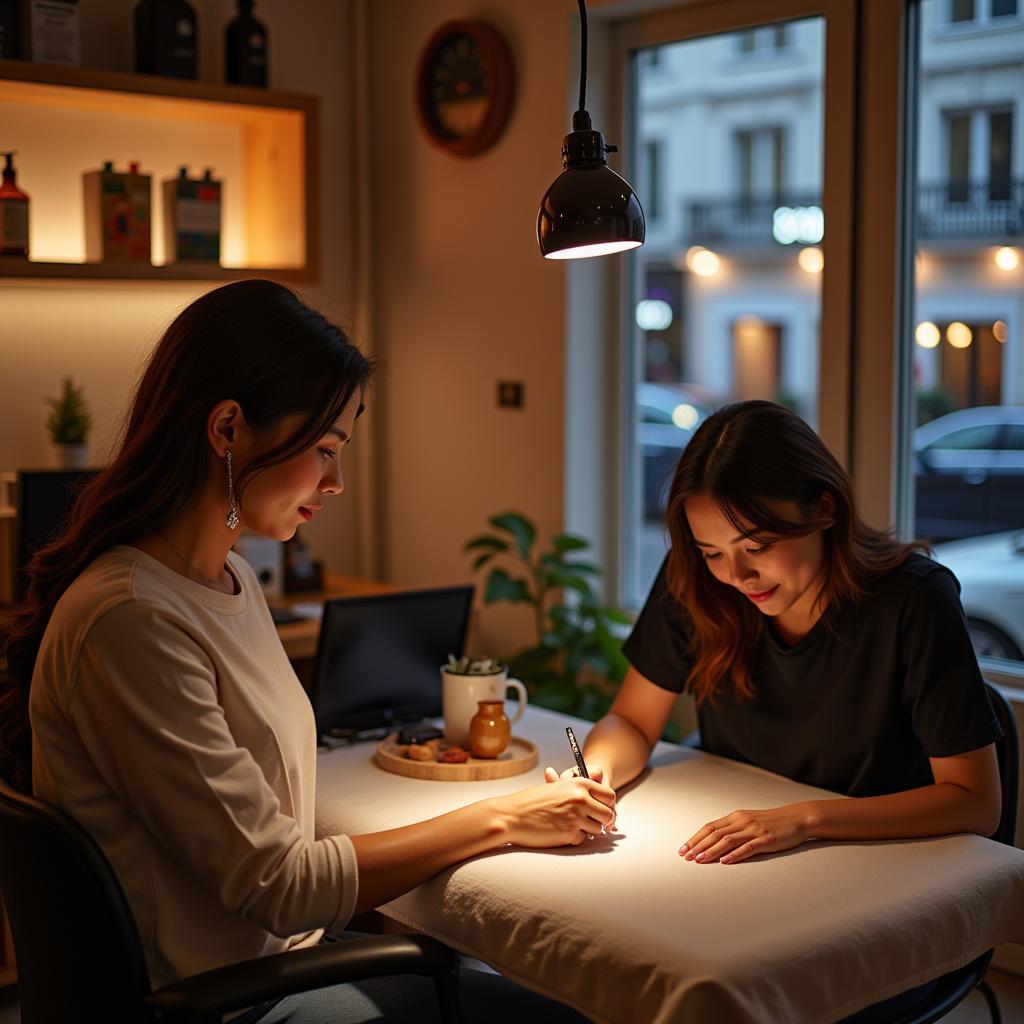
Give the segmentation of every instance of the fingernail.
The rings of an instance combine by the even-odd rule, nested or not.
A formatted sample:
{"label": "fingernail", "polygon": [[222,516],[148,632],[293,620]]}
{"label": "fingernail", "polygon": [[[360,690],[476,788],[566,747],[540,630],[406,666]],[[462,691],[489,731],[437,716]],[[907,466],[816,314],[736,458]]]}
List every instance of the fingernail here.
{"label": "fingernail", "polygon": [[692,860],[694,859],[694,855],[691,850],[691,852],[686,853],[685,859],[688,860]]}
{"label": "fingernail", "polygon": [[721,859],[720,863],[725,864],[731,863],[730,857],[726,856]]}
{"label": "fingernail", "polygon": [[697,855],[695,859],[699,862],[704,860],[705,859],[705,855],[706,854],[702,853]]}
{"label": "fingernail", "polygon": [[684,844],[680,847],[679,851],[681,854],[684,853],[689,849],[688,844]]}

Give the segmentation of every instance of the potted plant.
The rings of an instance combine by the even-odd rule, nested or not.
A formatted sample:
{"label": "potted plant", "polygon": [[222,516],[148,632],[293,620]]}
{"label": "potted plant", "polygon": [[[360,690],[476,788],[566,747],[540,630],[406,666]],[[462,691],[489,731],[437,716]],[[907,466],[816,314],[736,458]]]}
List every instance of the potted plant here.
{"label": "potted plant", "polygon": [[505,512],[488,520],[496,532],[482,534],[468,541],[463,550],[474,555],[473,570],[490,567],[484,591],[484,603],[504,601],[529,605],[533,613],[536,642],[508,659],[510,672],[527,683],[534,703],[595,721],[607,711],[629,665],[622,652],[622,633],[632,620],[622,611],[602,604],[594,585],[602,573],[597,565],[580,559],[590,546],[587,540],[567,533],[555,536],[546,549],[538,546],[536,526],[522,513]]}
{"label": "potted plant", "polygon": [[56,465],[60,468],[84,468],[88,460],[88,449],[87,440],[92,421],[82,388],[76,387],[71,376],[62,379],[62,390],[59,398],[46,398],[50,411],[46,421],[46,425],[54,445]]}

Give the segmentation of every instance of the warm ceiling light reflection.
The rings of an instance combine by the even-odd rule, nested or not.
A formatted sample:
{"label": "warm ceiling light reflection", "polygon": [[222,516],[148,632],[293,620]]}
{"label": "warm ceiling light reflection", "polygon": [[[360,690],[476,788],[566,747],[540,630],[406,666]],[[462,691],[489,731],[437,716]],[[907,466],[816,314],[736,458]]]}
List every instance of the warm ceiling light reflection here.
{"label": "warm ceiling light reflection", "polygon": [[966,349],[971,345],[973,338],[973,333],[967,325],[961,322],[953,322],[948,325],[946,332],[947,339],[951,346],[958,349]]}
{"label": "warm ceiling light reflection", "polygon": [[928,321],[923,321],[918,324],[915,333],[915,340],[917,345],[926,349],[932,349],[938,346],[941,339],[941,334],[936,324]]}
{"label": "warm ceiling light reflection", "polygon": [[720,259],[714,252],[700,247],[694,247],[697,251],[690,250],[687,254],[687,262],[690,269],[699,276],[708,277],[712,276],[720,270]]}
{"label": "warm ceiling light reflection", "polygon": [[1006,273],[1017,269],[1020,263],[1020,256],[1018,250],[1014,248],[1005,246],[997,249],[994,255],[994,260],[997,266]]}
{"label": "warm ceiling light reflection", "polygon": [[1007,335],[1007,326],[1005,322],[1006,321],[998,320],[993,323],[992,331],[996,340],[1001,343],[1005,343]]}
{"label": "warm ceiling light reflection", "polygon": [[823,269],[824,265],[824,258],[822,250],[817,247],[812,246],[801,249],[798,255],[798,265],[806,272],[812,274],[820,273]]}

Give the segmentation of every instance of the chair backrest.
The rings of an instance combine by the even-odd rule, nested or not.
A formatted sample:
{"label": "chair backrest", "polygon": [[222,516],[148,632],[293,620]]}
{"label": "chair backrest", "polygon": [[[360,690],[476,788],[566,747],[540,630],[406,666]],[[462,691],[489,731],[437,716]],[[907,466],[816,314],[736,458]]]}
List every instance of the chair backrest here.
{"label": "chair backrest", "polygon": [[44,801],[15,792],[0,781],[0,886],[11,924],[17,959],[22,1024],[94,1024],[98,1021],[132,1024],[149,1020],[141,1002],[151,988],[137,928],[121,886],[104,854],[84,828],[62,811]]}
{"label": "chair backrest", "polygon": [[1017,726],[1010,702],[991,684],[986,681],[986,688],[995,714],[1004,733],[1003,737],[996,745],[1002,792],[1002,811],[999,826],[991,838],[1008,845],[1014,845],[1017,816],[1020,763],[1019,743]]}

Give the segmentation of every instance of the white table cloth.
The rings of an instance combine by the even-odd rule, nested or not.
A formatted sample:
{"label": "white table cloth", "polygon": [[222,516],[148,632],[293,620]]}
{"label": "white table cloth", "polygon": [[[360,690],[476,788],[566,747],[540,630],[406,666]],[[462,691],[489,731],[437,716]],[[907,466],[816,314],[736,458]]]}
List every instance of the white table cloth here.
{"label": "white table cloth", "polygon": [[[567,1002],[595,1021],[611,1024],[684,1022],[825,1024],[960,966],[1001,942],[1024,942],[1024,852],[974,836],[961,835],[930,840],[810,843],[794,850],[732,865],[686,863],[676,851],[703,823],[735,810],[835,796],[758,769],[684,748],[659,743],[650,771],[618,798],[618,835],[602,836],[579,847],[537,852],[507,848],[460,864],[382,908],[383,913],[484,961],[525,986]],[[386,773],[372,763],[373,744],[334,750],[318,758],[318,832],[364,833],[414,822],[479,799],[541,782],[546,763],[562,769],[572,764],[563,727],[572,724],[581,742],[590,724],[530,707],[515,730],[539,745],[541,762],[530,772],[504,780],[460,783],[423,781]]]}

